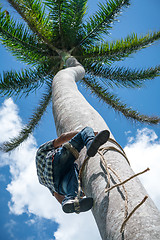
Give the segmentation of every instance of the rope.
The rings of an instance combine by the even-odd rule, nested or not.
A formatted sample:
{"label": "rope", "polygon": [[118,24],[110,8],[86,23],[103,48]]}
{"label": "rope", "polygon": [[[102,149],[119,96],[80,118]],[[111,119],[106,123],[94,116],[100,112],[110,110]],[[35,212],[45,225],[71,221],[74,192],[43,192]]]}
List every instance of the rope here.
{"label": "rope", "polygon": [[74,147],[72,145],[70,142],[67,142],[63,144],[63,147],[69,150],[76,159],[78,159],[79,155],[79,154],[78,150]]}
{"label": "rope", "polygon": [[130,166],[130,163],[126,155],[126,154],[123,149],[120,145],[120,144],[117,143],[114,139],[110,138],[109,137],[108,142],[114,143],[116,145],[120,148],[120,150],[112,146],[107,147],[103,148],[105,147],[99,149],[101,152],[101,150],[103,151],[107,150],[106,151],[112,150],[113,151],[115,151],[121,154],[127,161]]}
{"label": "rope", "polygon": [[[129,215],[128,214],[128,194],[124,184],[134,178],[150,170],[149,168],[145,169],[145,170],[134,175],[123,181],[120,178],[116,172],[111,167],[107,165],[107,161],[104,156],[104,155],[106,152],[107,151],[115,151],[119,153],[124,156],[124,157],[128,163],[130,165],[129,161],[123,149],[114,139],[110,138],[107,140],[112,143],[113,143],[120,148],[120,150],[112,146],[107,147],[103,147],[99,148],[98,153],[100,156],[100,160],[102,163],[106,171],[107,177],[108,178],[107,185],[105,189],[105,193],[106,193],[117,187],[122,186],[123,190],[124,190],[125,200],[125,205],[124,220],[120,229],[121,234],[124,230],[126,224],[130,218],[139,207],[145,202],[148,197],[149,196],[145,196],[143,200],[133,209]],[[81,190],[82,188],[82,180],[81,182],[82,177],[82,173],[90,157],[86,156],[79,171],[78,182],[78,190],[77,199],[80,199]],[[110,185],[110,174],[109,170],[116,176],[119,182],[120,183],[113,185],[111,188]]]}
{"label": "rope", "polygon": [[[125,197],[125,207],[124,218],[126,218],[128,214],[128,194],[126,189],[124,185],[125,184],[122,184],[122,188],[123,188],[125,195],[124,193]],[[122,183],[121,179],[120,178],[116,172],[110,167],[108,165],[108,169],[113,172],[114,175],[116,176],[120,183]],[[105,190],[106,192],[107,187]]]}
{"label": "rope", "polygon": [[107,189],[105,189],[105,191],[106,193],[116,187],[120,187],[119,186],[124,184],[137,176],[138,176],[150,170],[148,167],[147,169],[146,169],[143,171],[136,174],[135,174],[129,178],[125,180],[124,181],[119,183],[120,184],[115,184],[115,185]]}
{"label": "rope", "polygon": [[79,200],[80,198],[81,192],[81,188],[83,191],[81,181],[82,173],[86,165],[86,164],[90,157],[88,156],[86,156],[85,160],[84,160],[82,165],[79,171],[78,180],[78,193],[77,196]]}
{"label": "rope", "polygon": [[145,196],[143,200],[135,207],[124,221],[122,224],[120,231],[122,233],[124,230],[124,228],[127,222],[136,210],[147,200],[148,196]]}
{"label": "rope", "polygon": [[74,203],[74,208],[76,213],[79,214],[80,212],[80,208],[79,199],[80,198],[76,197]]}

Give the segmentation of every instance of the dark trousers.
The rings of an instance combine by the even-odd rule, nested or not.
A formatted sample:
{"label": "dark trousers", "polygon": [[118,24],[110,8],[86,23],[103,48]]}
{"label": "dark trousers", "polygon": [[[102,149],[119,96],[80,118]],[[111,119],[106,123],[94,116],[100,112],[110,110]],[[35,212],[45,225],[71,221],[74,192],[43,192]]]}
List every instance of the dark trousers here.
{"label": "dark trousers", "polygon": [[[55,190],[61,195],[65,195],[65,199],[73,198],[77,195],[78,189],[78,174],[77,170],[75,166],[75,158],[69,150],[64,147],[63,147],[55,154],[53,164],[53,174]],[[93,129],[89,127],[86,127],[82,130],[69,141],[72,145],[75,148],[80,152],[84,146],[89,147],[90,143],[93,139],[95,137]]]}

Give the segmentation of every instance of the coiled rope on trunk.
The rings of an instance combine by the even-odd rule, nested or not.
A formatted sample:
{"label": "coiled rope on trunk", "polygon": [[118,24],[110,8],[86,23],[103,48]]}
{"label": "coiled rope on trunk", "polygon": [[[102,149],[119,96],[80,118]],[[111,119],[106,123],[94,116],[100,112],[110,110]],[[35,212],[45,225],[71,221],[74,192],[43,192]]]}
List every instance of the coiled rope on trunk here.
{"label": "coiled rope on trunk", "polygon": [[[107,151],[115,151],[121,154],[126,160],[129,165],[130,165],[129,161],[123,149],[114,139],[110,138],[109,137],[108,141],[116,145],[119,149],[115,147],[111,146],[105,147],[101,147],[98,151],[99,156],[100,154],[100,160],[104,167],[106,172],[107,178],[108,179],[106,187],[104,191],[106,193],[117,187],[122,186],[124,192],[125,198],[125,203],[124,220],[121,226],[120,231],[122,233],[124,232],[125,226],[130,218],[139,207],[145,202],[148,197],[149,196],[145,196],[143,200],[128,214],[128,194],[124,184],[134,178],[150,170],[149,168],[145,169],[145,170],[134,175],[123,181],[120,178],[116,172],[109,166],[108,167],[107,161],[104,155]],[[82,186],[82,174],[85,167],[90,157],[86,156],[79,171],[78,182],[78,190],[77,199],[80,199]],[[119,182],[119,183],[112,186],[111,187],[110,180],[110,171],[116,176]]]}

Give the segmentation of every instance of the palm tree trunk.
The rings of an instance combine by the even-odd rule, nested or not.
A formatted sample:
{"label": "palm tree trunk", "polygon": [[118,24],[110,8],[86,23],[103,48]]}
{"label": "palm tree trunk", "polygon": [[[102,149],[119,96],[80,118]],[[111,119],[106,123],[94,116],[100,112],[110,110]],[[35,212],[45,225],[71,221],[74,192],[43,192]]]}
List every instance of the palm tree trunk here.
{"label": "palm tree trunk", "polygon": [[[139,208],[135,212],[127,222],[125,227],[124,232],[120,233],[120,229],[124,220],[125,204],[125,198],[123,189],[120,187],[115,188],[108,193],[104,191],[107,183],[107,179],[100,161],[98,153],[94,158],[90,158],[84,170],[82,177],[83,188],[86,196],[92,196],[94,200],[94,206],[92,209],[93,214],[98,226],[102,239],[109,240],[130,240],[156,240],[160,239],[160,213],[150,198]],[[85,99],[77,88],[76,81],[80,80],[84,76],[85,72],[84,68],[73,58],[69,58],[66,63],[68,68],[59,71],[53,80],[53,112],[58,136],[59,135],[64,132],[76,130],[80,130],[86,126],[90,126],[96,131],[100,131],[108,128],[105,122],[102,118]],[[134,174],[127,161],[121,154],[116,151],[108,151],[104,154],[108,164],[118,174],[119,178],[123,181]],[[142,200],[146,194],[144,187],[141,184],[138,178],[135,178],[125,184],[125,187],[128,194],[128,212],[130,213],[135,207]],[[110,172],[111,180],[111,185],[114,185],[118,180],[114,174]],[[82,162],[84,158],[86,150],[84,149],[80,157],[79,161]],[[114,146],[114,144],[109,142],[105,146]],[[113,138],[112,133],[111,136]]]}

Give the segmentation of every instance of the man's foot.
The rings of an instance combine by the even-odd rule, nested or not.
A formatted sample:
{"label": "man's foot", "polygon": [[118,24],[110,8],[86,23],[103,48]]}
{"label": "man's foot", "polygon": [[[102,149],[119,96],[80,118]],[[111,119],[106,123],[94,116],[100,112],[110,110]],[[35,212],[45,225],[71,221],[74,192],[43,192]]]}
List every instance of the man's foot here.
{"label": "man's foot", "polygon": [[89,210],[93,207],[93,198],[92,198],[88,197],[90,198],[75,199],[77,198],[73,199],[67,200],[62,204],[62,208],[65,213],[74,213],[74,212],[76,213],[85,212]]}
{"label": "man's foot", "polygon": [[108,130],[104,130],[102,131],[96,136],[95,137],[91,143],[87,151],[87,155],[90,157],[96,156],[95,155],[97,152],[100,146],[107,142],[108,138],[109,140],[110,132]]}

